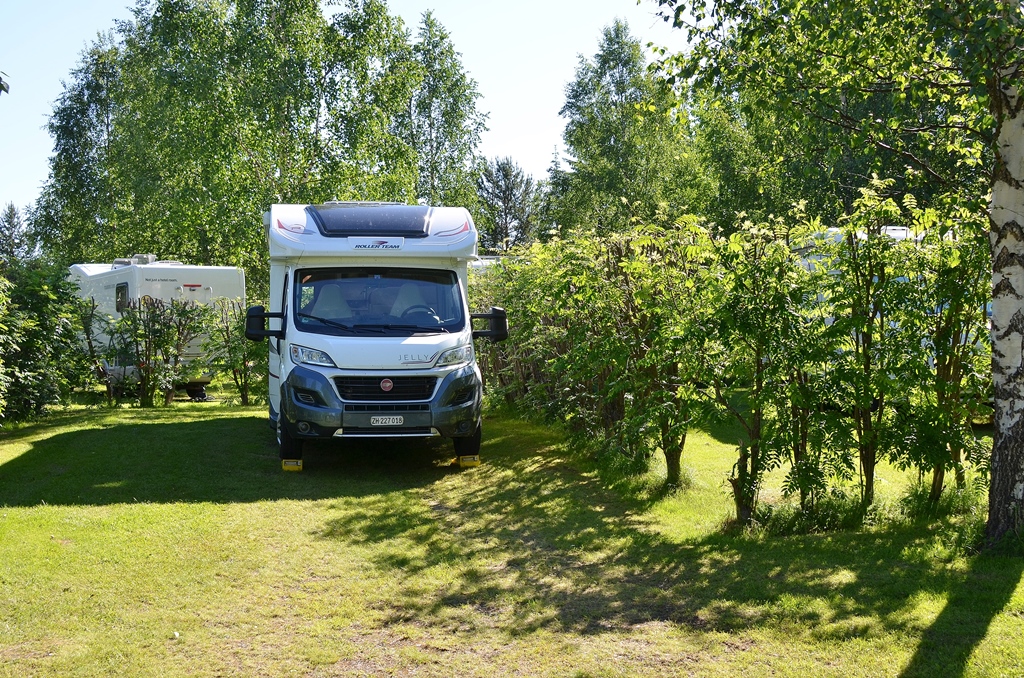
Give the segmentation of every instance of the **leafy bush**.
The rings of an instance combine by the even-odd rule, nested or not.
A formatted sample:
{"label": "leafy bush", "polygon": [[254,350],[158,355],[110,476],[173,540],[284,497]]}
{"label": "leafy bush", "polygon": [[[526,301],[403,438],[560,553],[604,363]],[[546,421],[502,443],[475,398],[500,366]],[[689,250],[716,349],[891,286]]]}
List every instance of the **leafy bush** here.
{"label": "leafy bush", "polygon": [[4,277],[0,275],[0,413],[4,413],[6,409],[6,394],[10,383],[9,368],[5,368],[4,359],[13,349],[13,341],[9,331],[9,309],[10,303],[8,293],[10,284]]}
{"label": "leafy bush", "polygon": [[859,495],[834,488],[820,496],[813,504],[803,507],[793,503],[767,504],[761,505],[756,515],[756,521],[766,533],[776,536],[819,533],[858,529],[864,524],[869,510],[860,500]]}
{"label": "leafy bush", "polygon": [[242,405],[261,404],[268,402],[268,342],[255,342],[245,339],[245,326],[246,308],[240,300],[222,299],[216,301],[215,314],[203,347],[207,362],[214,372],[230,374]]}
{"label": "leafy bush", "polygon": [[[76,330],[77,298],[72,284],[65,280],[63,269],[32,259],[8,262],[4,274],[8,281],[6,306],[3,299],[4,293],[0,288],[0,416],[5,421],[17,421],[41,415],[51,406],[66,401],[71,391],[91,379],[91,369],[80,347]],[[5,381],[7,388],[3,398]]]}
{"label": "leafy bush", "polygon": [[164,300],[145,297],[140,300],[131,300],[114,323],[110,362],[132,368],[132,377],[138,382],[139,402],[142,407],[153,407],[156,403],[156,393],[163,393],[165,404],[171,401],[175,386],[197,377],[204,369],[203,360],[189,360],[187,353],[194,351],[194,345],[209,329],[214,313],[212,308],[192,301]]}
{"label": "leafy bush", "polygon": [[[713,411],[731,418],[743,431],[730,481],[740,523],[758,520],[758,498],[764,473],[785,465],[784,494],[799,496],[800,513],[775,518],[796,531],[850,525],[871,516],[869,510],[853,511],[833,489],[859,478],[861,503],[869,507],[874,497],[874,468],[883,459],[934,474],[929,501],[938,502],[949,468],[961,486],[965,464],[985,465],[984,453],[969,425],[985,392],[984,256],[977,256],[970,223],[955,211],[942,218],[906,197],[900,203],[885,195],[891,184],[879,180],[863,191],[851,214],[830,230],[796,208],[790,218],[740,224],[730,236],[713,233],[690,220],[671,227],[643,226],[605,237],[585,230],[519,251],[474,278],[474,307],[504,306],[509,314],[511,340],[499,346],[482,346],[479,353],[490,395],[564,423],[574,436],[597,450],[621,455],[640,474],[658,450],[665,455],[668,485],[680,485],[682,452],[689,428],[704,425]],[[893,238],[889,229],[905,224],[911,237]]]}

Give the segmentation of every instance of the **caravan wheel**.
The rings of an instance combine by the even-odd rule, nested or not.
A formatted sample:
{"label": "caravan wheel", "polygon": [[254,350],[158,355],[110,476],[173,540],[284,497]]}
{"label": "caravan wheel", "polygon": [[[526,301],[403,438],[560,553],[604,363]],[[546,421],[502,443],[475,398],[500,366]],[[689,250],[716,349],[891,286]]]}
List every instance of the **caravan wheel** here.
{"label": "caravan wheel", "polygon": [[202,402],[209,400],[204,384],[196,387],[186,387],[186,393],[190,400]]}

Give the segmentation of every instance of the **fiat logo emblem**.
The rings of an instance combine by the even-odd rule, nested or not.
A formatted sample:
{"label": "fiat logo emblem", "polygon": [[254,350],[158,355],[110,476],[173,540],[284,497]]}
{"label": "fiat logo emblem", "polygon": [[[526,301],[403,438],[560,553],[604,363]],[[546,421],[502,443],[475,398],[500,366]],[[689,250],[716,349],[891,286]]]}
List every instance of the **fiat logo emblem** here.
{"label": "fiat logo emblem", "polygon": [[380,386],[381,390],[385,392],[389,392],[393,389],[394,385],[393,380],[386,378],[380,382]]}

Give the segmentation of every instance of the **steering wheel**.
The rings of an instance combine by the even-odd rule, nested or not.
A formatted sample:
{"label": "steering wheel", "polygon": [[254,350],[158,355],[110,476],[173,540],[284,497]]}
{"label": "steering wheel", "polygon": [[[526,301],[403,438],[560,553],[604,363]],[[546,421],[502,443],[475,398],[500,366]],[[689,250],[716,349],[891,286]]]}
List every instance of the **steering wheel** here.
{"label": "steering wheel", "polygon": [[415,304],[407,308],[401,313],[401,317],[404,317],[414,312],[425,312],[433,316],[437,316],[436,312],[430,307],[424,304]]}

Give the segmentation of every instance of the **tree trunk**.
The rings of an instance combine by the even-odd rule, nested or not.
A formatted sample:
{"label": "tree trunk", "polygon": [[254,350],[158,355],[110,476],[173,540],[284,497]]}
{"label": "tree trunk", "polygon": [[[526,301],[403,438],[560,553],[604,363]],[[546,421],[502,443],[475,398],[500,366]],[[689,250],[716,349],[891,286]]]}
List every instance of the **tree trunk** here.
{"label": "tree trunk", "polygon": [[876,438],[870,410],[855,405],[854,412],[858,441],[858,457],[862,478],[861,498],[863,506],[869,506],[873,503],[874,493],[874,477],[877,458],[877,449]]}
{"label": "tree trunk", "polygon": [[944,464],[940,463],[934,467],[932,475],[932,481],[928,499],[932,503],[937,503],[941,497],[944,486],[945,470]]}
{"label": "tree trunk", "polygon": [[994,74],[988,85],[991,109],[998,126],[990,208],[990,236],[993,295],[991,328],[992,346],[992,370],[995,410],[988,521],[986,531],[987,545],[993,546],[1020,525],[1024,512],[1024,354],[1024,237],[1024,147],[1024,116],[1022,112],[1022,98],[1017,88],[1019,74],[1016,69],[1008,68]]}
{"label": "tree trunk", "polygon": [[748,525],[753,517],[753,507],[748,495],[747,488],[749,481],[749,454],[746,442],[740,441],[739,452],[739,457],[729,481],[732,487],[736,509],[736,519],[742,525]]}
{"label": "tree trunk", "polygon": [[800,396],[791,398],[790,413],[792,425],[792,462],[799,480],[799,497],[801,511],[807,511],[810,495],[807,476],[808,450],[809,411],[806,406],[807,400],[806,393],[808,381],[806,372],[797,371],[792,375],[791,380]]}
{"label": "tree trunk", "polygon": [[682,479],[681,458],[686,439],[686,431],[680,436],[672,435],[668,420],[664,417],[661,422],[661,445],[666,461],[667,470],[666,487],[679,487]]}
{"label": "tree trunk", "polygon": [[862,474],[863,474],[862,502],[865,507],[869,506],[873,503],[874,495],[874,479],[877,457],[877,451],[873,440],[869,440],[861,442],[860,458]]}

